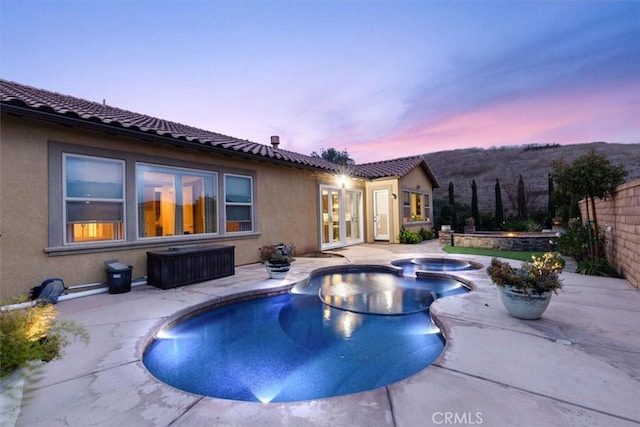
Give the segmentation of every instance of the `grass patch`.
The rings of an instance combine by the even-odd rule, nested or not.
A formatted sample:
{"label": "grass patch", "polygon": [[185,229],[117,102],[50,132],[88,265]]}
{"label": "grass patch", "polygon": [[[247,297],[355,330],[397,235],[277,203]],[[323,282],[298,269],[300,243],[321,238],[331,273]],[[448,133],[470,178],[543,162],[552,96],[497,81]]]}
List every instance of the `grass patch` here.
{"label": "grass patch", "polygon": [[446,246],[442,249],[449,254],[461,254],[494,257],[513,259],[523,261],[531,261],[531,255],[542,256],[544,252],[513,251],[490,249],[483,249],[466,247],[452,246]]}

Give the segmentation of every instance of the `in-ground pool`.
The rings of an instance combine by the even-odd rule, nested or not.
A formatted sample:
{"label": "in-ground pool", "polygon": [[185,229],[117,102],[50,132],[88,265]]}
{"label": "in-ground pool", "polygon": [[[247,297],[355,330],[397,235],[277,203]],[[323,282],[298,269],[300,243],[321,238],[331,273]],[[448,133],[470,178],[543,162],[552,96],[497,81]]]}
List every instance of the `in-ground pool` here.
{"label": "in-ground pool", "polygon": [[403,379],[425,368],[439,356],[444,347],[444,338],[429,316],[428,306],[436,298],[467,292],[468,288],[454,278],[440,275],[420,279],[402,276],[387,269],[356,270],[352,268],[313,274],[308,282],[294,287],[291,292],[221,306],[178,322],[174,326],[159,331],[146,349],[143,361],[148,370],[158,379],[179,389],[206,396],[243,401],[280,402],[305,400],[348,394],[377,388]]}
{"label": "in-ground pool", "polygon": [[417,271],[444,272],[452,272],[479,269],[484,267],[483,266],[474,262],[459,259],[445,258],[412,258],[393,261],[392,264],[403,269],[404,274],[413,274]]}

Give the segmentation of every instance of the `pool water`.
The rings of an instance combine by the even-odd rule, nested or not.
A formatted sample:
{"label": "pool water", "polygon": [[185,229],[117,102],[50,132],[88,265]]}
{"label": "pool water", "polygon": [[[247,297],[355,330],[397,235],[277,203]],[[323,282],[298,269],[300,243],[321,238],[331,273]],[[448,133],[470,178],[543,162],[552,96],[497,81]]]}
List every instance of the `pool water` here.
{"label": "pool water", "polygon": [[445,272],[451,272],[471,270],[482,268],[482,267],[471,262],[459,259],[439,258],[414,258],[394,261],[391,264],[403,268],[403,273],[408,275],[415,274],[416,271]]}
{"label": "pool water", "polygon": [[[403,303],[402,291],[384,292],[385,283],[415,292],[417,288],[428,289],[428,299],[465,292],[466,288],[453,279],[421,279],[403,278],[387,273],[342,273],[316,276],[296,293],[287,293],[219,307],[181,322],[171,329],[159,332],[146,350],[143,361],[148,370],[161,381],[188,392],[219,398],[245,401],[282,402],[314,399],[353,393],[377,388],[399,381],[424,369],[438,357],[444,348],[443,336],[431,320],[427,307],[414,311],[414,302]],[[349,304],[327,305],[322,302],[321,295],[337,297],[327,288],[332,281],[345,284],[370,279],[379,281],[369,294],[364,287],[345,296],[345,301],[380,300],[378,304],[354,304],[358,312],[348,310]],[[385,315],[364,313],[370,308],[385,307],[389,305],[398,307],[393,312],[405,313],[404,305],[409,304],[408,314],[397,315],[390,312]]]}

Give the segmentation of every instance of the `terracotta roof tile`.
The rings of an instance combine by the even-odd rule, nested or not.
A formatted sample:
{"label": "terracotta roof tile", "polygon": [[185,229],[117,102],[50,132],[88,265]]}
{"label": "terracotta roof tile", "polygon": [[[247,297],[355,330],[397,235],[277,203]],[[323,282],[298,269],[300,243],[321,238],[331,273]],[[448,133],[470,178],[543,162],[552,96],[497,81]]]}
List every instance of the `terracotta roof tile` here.
{"label": "terracotta roof tile", "polygon": [[116,129],[121,128],[149,134],[162,136],[191,143],[197,143],[235,152],[247,154],[268,159],[281,160],[297,165],[338,172],[338,166],[323,159],[278,149],[274,149],[270,146],[236,138],[178,123],[149,116],[78,98],[44,90],[0,79],[0,100],[3,106],[14,106],[46,113],[52,113],[57,116],[74,118],[102,124]]}
{"label": "terracotta roof tile", "polygon": [[430,169],[423,156],[418,155],[370,163],[362,164],[354,166],[355,170],[362,176],[373,179],[377,178],[394,177],[403,177],[416,167],[421,166],[432,181],[435,189],[439,187],[439,183]]}
{"label": "terracotta roof tile", "polygon": [[435,183],[438,183],[421,156],[416,156],[352,166],[346,168],[319,158],[281,149],[274,149],[270,146],[249,141],[142,114],[132,112],[111,106],[36,88],[0,79],[0,101],[2,108],[51,114],[49,120],[61,120],[65,117],[102,125],[116,132],[121,128],[145,134],[156,135],[186,142],[190,145],[200,144],[212,147],[222,151],[228,151],[265,159],[285,162],[290,164],[338,173],[346,172],[359,177],[371,179],[396,176],[401,177],[420,164]]}

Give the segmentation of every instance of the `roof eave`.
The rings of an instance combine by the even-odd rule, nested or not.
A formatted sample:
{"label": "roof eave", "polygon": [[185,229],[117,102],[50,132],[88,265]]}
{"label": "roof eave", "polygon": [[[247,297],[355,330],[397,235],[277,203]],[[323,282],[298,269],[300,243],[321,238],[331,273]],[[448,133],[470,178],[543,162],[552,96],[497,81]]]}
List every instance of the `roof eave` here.
{"label": "roof eave", "polygon": [[286,166],[293,168],[316,171],[323,171],[327,173],[335,173],[335,171],[316,166],[284,160],[216,146],[206,142],[192,141],[162,135],[152,132],[126,128],[118,125],[112,125],[97,121],[91,121],[76,117],[58,114],[8,103],[1,103],[0,112],[45,121],[62,125],[75,127],[102,132],[112,135],[123,136],[187,148],[251,160]]}

